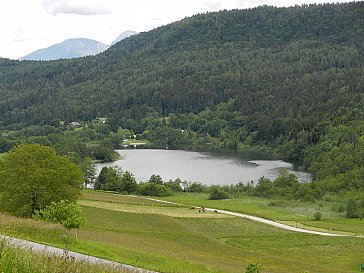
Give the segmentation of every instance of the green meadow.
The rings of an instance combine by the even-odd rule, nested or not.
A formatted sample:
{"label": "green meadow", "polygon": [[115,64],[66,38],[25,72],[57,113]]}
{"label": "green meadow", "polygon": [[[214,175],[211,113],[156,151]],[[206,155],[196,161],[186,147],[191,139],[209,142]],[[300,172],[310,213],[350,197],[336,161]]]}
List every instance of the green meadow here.
{"label": "green meadow", "polygon": [[[173,196],[163,197],[163,200],[189,205],[196,205],[232,211],[261,217],[294,226],[315,230],[355,235],[364,235],[364,220],[356,218],[354,219],[345,218],[345,212],[337,212],[332,210],[333,206],[342,205],[346,202],[337,203],[337,201],[329,201],[331,202],[320,201],[316,203],[310,202],[278,200],[268,199],[270,198],[244,197],[221,200],[208,200],[208,194],[202,193],[181,193]],[[315,221],[313,215],[318,210],[322,215],[321,221]]]}
{"label": "green meadow", "polygon": [[[1,233],[48,244],[140,267],[162,272],[244,272],[248,263],[261,262],[264,272],[308,272],[313,273],[358,272],[360,264],[363,263],[364,239],[345,237],[327,237],[294,233],[244,219],[211,212],[200,213],[196,210],[191,210],[191,204],[215,207],[253,213],[253,204],[248,202],[247,210],[237,208],[238,200],[209,201],[202,195],[181,195],[167,198],[185,205],[170,205],[143,198],[117,195],[89,190],[84,190],[80,202],[88,222],[77,231],[78,240],[74,230],[68,231],[59,225],[35,221],[31,219],[21,219],[0,213],[0,225]],[[270,212],[269,219],[276,215],[281,215],[280,220],[293,220],[288,216],[296,213],[288,211],[284,213],[262,204],[258,215]],[[338,218],[330,221],[336,221],[337,227],[346,230],[347,223]],[[303,223],[310,222],[309,218],[296,216]],[[362,224],[355,227],[358,232],[362,230]],[[317,221],[319,225],[325,221]]]}

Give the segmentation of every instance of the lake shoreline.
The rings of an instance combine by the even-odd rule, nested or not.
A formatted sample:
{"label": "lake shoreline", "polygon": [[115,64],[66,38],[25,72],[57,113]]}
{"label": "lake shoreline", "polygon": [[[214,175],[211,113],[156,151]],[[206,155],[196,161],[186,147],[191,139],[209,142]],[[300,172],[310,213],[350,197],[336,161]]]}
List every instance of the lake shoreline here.
{"label": "lake shoreline", "polygon": [[[211,152],[200,152],[181,150],[145,149],[123,149],[115,151],[121,155],[122,159],[113,162],[96,164],[97,172],[101,171],[102,167],[107,166],[118,166],[124,171],[131,171],[135,176],[137,181],[147,181],[153,173],[161,176],[164,181],[179,179],[191,182],[199,182],[205,185],[231,185],[231,184],[256,182],[262,177],[273,179],[278,176],[278,170],[282,168],[287,170],[297,176],[301,182],[309,182],[310,176],[307,172],[295,171],[292,163],[285,162],[281,160],[265,160],[261,158],[261,153],[258,160],[249,160],[224,151],[220,154]],[[252,157],[251,152],[248,157]]]}

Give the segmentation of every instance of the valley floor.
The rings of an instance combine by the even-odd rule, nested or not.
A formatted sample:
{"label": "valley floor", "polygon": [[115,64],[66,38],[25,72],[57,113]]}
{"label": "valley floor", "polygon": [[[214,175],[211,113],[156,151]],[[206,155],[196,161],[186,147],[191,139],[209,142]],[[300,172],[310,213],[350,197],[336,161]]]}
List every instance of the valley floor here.
{"label": "valley floor", "polygon": [[[0,214],[0,232],[9,235],[55,246],[147,269],[160,272],[243,272],[248,263],[261,262],[264,272],[307,272],[314,273],[356,272],[363,261],[364,245],[363,238],[323,236],[293,232],[246,219],[211,211],[203,213],[191,209],[190,203],[233,211],[244,211],[255,215],[264,213],[252,213],[254,200],[240,200],[240,210],[237,200],[223,200],[210,202],[201,195],[185,195],[163,198],[172,202],[185,203],[180,205],[157,202],[153,200],[85,190],[80,203],[87,218],[87,224],[78,230],[78,241],[74,231],[68,231],[58,225],[37,222],[30,219],[22,219]],[[282,217],[263,217],[281,221],[296,221],[297,217],[288,217],[289,213],[281,213]],[[360,235],[364,224],[358,219],[353,225]],[[279,213],[273,209],[265,208],[271,215]],[[308,218],[303,217],[297,223],[307,222]],[[351,226],[342,222],[341,226]],[[355,230],[348,228],[349,233]]]}

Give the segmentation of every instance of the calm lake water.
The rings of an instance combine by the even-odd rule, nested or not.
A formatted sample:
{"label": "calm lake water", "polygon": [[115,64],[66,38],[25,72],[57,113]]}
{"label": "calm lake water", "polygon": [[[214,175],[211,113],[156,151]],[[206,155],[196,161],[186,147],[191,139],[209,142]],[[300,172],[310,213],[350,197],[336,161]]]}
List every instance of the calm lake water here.
{"label": "calm lake water", "polygon": [[246,157],[255,158],[252,154],[247,155],[243,154],[242,155],[211,152],[195,152],[179,150],[136,149],[129,150],[117,150],[123,158],[114,162],[97,164],[97,169],[98,173],[104,166],[118,166],[124,171],[131,171],[135,176],[137,181],[147,181],[152,174],[159,174],[164,181],[179,178],[183,180],[200,182],[207,185],[216,184],[234,184],[241,182],[257,181],[262,176],[273,179],[278,175],[278,170],[282,168],[286,169],[295,174],[301,181],[305,181],[309,180],[309,174],[302,172],[294,171],[292,164],[283,161],[275,160],[261,160],[259,155],[255,156],[260,160],[250,160]]}

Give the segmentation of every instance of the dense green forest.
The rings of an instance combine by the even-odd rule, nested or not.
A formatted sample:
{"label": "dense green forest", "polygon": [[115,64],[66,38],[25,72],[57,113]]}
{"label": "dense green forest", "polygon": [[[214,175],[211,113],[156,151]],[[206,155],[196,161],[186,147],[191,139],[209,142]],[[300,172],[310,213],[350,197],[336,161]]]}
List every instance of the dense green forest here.
{"label": "dense green forest", "polygon": [[[316,181],[313,185],[323,191],[339,192],[349,190],[364,190],[364,1],[342,4],[306,5],[287,8],[278,8],[265,6],[247,10],[237,10],[200,14],[160,28],[125,39],[100,55],[76,59],[45,62],[0,60],[0,149],[3,153],[19,142],[36,142],[54,147],[63,154],[69,154],[73,147],[85,158],[95,158],[96,149],[119,148],[123,137],[134,134],[162,146],[176,147],[198,143],[213,143],[219,146],[236,149],[253,148],[267,150],[284,159],[298,162],[312,173]],[[103,148],[87,147],[62,135],[71,121],[78,121],[85,126],[75,134],[81,142],[103,140]],[[93,124],[97,117],[108,118],[105,124]],[[101,151],[102,157],[111,153]]]}

